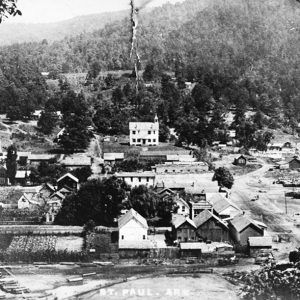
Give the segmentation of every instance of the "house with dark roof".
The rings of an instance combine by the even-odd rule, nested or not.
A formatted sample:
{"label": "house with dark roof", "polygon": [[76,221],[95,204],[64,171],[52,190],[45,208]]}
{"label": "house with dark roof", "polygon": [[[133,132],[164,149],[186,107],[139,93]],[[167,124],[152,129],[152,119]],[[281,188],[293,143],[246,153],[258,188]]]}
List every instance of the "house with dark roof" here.
{"label": "house with dark roof", "polygon": [[221,219],[208,210],[204,210],[198,215],[193,220],[196,226],[196,232],[197,238],[205,241],[210,240],[210,241],[219,242],[228,241],[230,240],[229,229],[226,223]]}
{"label": "house with dark roof", "polygon": [[194,222],[189,218],[181,215],[177,215],[173,218],[172,223],[172,233],[173,239],[179,241],[177,242],[182,242],[195,241],[196,237],[195,231],[196,227]]}
{"label": "house with dark roof", "polygon": [[236,243],[246,246],[248,242],[249,237],[259,237],[264,236],[264,230],[266,229],[266,225],[264,223],[255,221],[248,217],[244,215],[239,215],[230,220],[229,223],[229,229],[232,237]]}
{"label": "house with dark roof", "polygon": [[119,248],[125,248],[130,246],[128,245],[134,245],[137,247],[142,244],[147,243],[148,237],[148,225],[146,219],[133,209],[130,209],[126,214],[122,216],[118,219],[119,239]]}
{"label": "house with dark roof", "polygon": [[71,190],[76,191],[79,189],[79,179],[70,173],[66,173],[57,180],[57,182],[58,190],[59,190],[65,187]]}
{"label": "house with dark roof", "polygon": [[245,166],[247,163],[247,158],[243,155],[242,155],[237,158],[235,158],[233,164],[239,166]]}
{"label": "house with dark roof", "polygon": [[294,170],[296,169],[300,169],[300,160],[296,157],[293,158],[293,159],[288,162],[289,168],[290,169]]}

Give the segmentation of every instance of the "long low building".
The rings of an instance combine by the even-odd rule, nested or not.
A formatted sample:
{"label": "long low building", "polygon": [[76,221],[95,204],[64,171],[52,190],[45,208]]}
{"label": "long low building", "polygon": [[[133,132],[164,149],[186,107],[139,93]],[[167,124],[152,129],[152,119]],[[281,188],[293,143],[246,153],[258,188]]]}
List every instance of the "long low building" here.
{"label": "long low building", "polygon": [[155,173],[150,171],[146,171],[144,172],[124,172],[116,173],[115,176],[123,180],[129,185],[135,187],[135,186],[144,185],[149,186],[147,187],[154,186],[155,182]]}
{"label": "long low building", "polygon": [[153,169],[157,174],[164,174],[169,173],[173,174],[196,173],[207,172],[209,169],[208,165],[204,162],[179,162],[175,163],[171,163],[159,164],[154,166]]}

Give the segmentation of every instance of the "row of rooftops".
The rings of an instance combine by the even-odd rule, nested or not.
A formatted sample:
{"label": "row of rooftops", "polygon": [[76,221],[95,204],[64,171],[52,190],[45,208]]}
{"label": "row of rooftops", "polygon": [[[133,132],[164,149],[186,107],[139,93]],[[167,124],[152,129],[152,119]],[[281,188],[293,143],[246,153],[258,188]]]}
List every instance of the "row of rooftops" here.
{"label": "row of rooftops", "polygon": [[176,229],[186,222],[196,229],[207,222],[209,219],[213,218],[219,223],[223,225],[224,227],[229,228],[228,225],[229,224],[235,228],[237,232],[241,232],[249,226],[251,225],[255,227],[259,230],[268,228],[267,227],[263,222],[262,222],[254,220],[249,217],[245,216],[244,214],[240,214],[234,217],[228,221],[225,221],[208,210],[203,210],[201,213],[196,216],[193,220],[187,217],[183,216],[176,216],[176,218],[172,220],[172,224]]}

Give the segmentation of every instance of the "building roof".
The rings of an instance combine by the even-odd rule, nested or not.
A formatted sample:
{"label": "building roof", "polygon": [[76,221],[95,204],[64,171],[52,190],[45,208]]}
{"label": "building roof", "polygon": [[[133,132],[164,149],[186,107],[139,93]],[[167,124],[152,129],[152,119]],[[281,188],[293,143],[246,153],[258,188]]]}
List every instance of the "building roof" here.
{"label": "building roof", "polygon": [[59,182],[66,177],[68,177],[75,181],[75,182],[79,183],[79,179],[70,173],[67,173],[65,174],[58,179],[57,182]]}
{"label": "building roof", "polygon": [[31,154],[31,152],[17,152],[18,158],[19,160],[20,158],[21,157],[27,157],[28,158]]}
{"label": "building roof", "polygon": [[76,154],[75,155],[67,156],[66,156],[59,162],[62,164],[66,166],[91,166],[92,162],[91,157],[85,155],[79,154],[81,155]]}
{"label": "building roof", "polygon": [[300,160],[297,158],[295,157],[288,162],[289,164],[294,161],[297,161],[295,162],[300,163]]}
{"label": "building roof", "polygon": [[173,226],[177,229],[179,227],[185,223],[186,222],[192,226],[192,227],[196,228],[196,226],[194,222],[194,221],[187,217],[180,215],[176,215],[176,216],[172,221]]}
{"label": "building roof", "polygon": [[41,189],[41,190],[46,187],[47,188],[51,190],[51,191],[55,191],[55,188],[52,184],[48,183],[44,183]]}
{"label": "building roof", "polygon": [[229,244],[220,242],[213,242],[209,244],[202,242],[183,242],[181,243],[180,244],[180,249],[183,250],[201,250],[202,253],[208,253],[216,251],[217,249],[224,248],[233,248],[233,246]]}
{"label": "building roof", "polygon": [[182,198],[178,196],[177,196],[172,200],[175,202],[180,202],[185,206],[189,208],[189,206],[187,202]]}
{"label": "building roof", "polygon": [[58,192],[63,193],[61,194],[66,193],[72,193],[72,191],[66,187],[61,188]]}
{"label": "building roof", "polygon": [[146,171],[144,172],[125,172],[115,173],[116,178],[117,177],[122,177],[120,178],[127,177],[155,177],[155,173],[150,171]]}
{"label": "building roof", "polygon": [[159,123],[149,122],[129,122],[129,130],[158,130],[159,128]]}
{"label": "building roof", "polygon": [[23,194],[18,201],[18,202],[22,200],[23,199],[24,199],[30,203],[30,204],[39,205],[39,202],[38,202],[34,200],[33,200],[35,195],[27,194],[28,193],[23,193]]}
{"label": "building roof", "polygon": [[207,201],[211,203],[213,207],[213,208],[218,214],[222,214],[223,211],[229,207],[233,207],[237,210],[240,211],[240,210],[237,206],[232,203],[221,194],[223,193],[206,193],[206,197]]}
{"label": "building roof", "polygon": [[50,160],[56,157],[54,156],[56,155],[46,154],[30,154],[28,158],[28,159],[32,161],[32,160],[41,161],[46,160]]}
{"label": "building roof", "polygon": [[261,237],[249,237],[248,239],[250,248],[251,247],[272,247],[272,237],[268,236],[265,236]]}
{"label": "building roof", "polygon": [[246,228],[250,225],[254,225],[257,229],[261,230],[261,226],[260,226],[253,220],[243,215],[239,215],[230,220],[230,222],[235,229],[239,232],[243,231]]}
{"label": "building roof", "polygon": [[138,221],[144,228],[148,228],[148,225],[146,219],[143,217],[137,212],[132,208],[124,215],[122,216],[118,219],[118,225],[119,229],[125,225],[132,219],[134,219]]}
{"label": "building roof", "polygon": [[65,200],[65,196],[61,193],[58,191],[56,192],[49,197],[52,198],[57,197],[63,200],[64,198]]}
{"label": "building roof", "polygon": [[124,153],[104,153],[103,155],[103,159],[107,161],[113,161],[118,159],[120,160],[124,159]]}
{"label": "building roof", "polygon": [[227,228],[227,223],[226,225],[223,221],[208,210],[207,209],[203,211],[193,219],[194,222],[196,226],[196,228],[198,228],[212,218],[213,218],[219,223]]}

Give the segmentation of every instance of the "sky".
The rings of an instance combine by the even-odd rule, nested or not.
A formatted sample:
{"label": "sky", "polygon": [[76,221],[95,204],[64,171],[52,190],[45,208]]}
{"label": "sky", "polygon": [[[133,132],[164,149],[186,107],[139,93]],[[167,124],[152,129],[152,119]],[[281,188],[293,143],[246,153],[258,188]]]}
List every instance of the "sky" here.
{"label": "sky", "polygon": [[[89,14],[129,9],[129,4],[130,0],[18,0],[17,3],[18,7],[22,12],[22,16],[11,17],[4,22],[15,23],[45,23],[61,21],[81,15],[87,15]],[[158,6],[168,2],[173,3],[185,1],[183,0],[152,0],[147,6]],[[135,0],[136,5],[146,0]]]}

